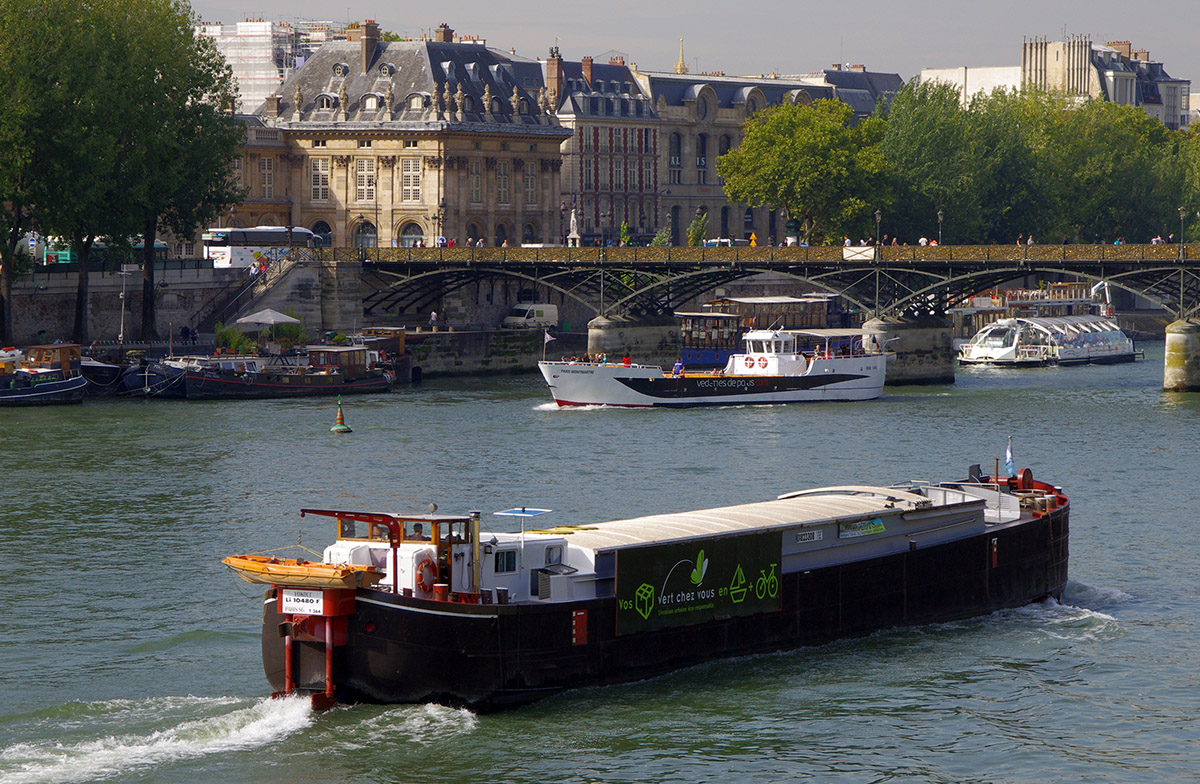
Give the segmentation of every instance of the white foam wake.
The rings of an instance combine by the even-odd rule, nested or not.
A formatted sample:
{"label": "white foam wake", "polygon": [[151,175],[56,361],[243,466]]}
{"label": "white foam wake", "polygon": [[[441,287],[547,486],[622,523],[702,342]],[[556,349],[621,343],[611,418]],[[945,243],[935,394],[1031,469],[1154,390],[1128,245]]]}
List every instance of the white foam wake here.
{"label": "white foam wake", "polygon": [[[314,718],[307,698],[296,697],[284,699],[263,699],[250,706],[206,718],[182,721],[170,727],[144,733],[116,735],[70,743],[50,739],[10,745],[0,751],[0,780],[8,784],[50,782],[66,784],[107,778],[135,769],[226,752],[262,747],[311,725]],[[151,721],[161,713],[154,699],[137,702],[143,719]],[[114,701],[121,703],[117,710],[128,711],[128,701]],[[194,697],[198,704],[206,705],[209,701]]]}

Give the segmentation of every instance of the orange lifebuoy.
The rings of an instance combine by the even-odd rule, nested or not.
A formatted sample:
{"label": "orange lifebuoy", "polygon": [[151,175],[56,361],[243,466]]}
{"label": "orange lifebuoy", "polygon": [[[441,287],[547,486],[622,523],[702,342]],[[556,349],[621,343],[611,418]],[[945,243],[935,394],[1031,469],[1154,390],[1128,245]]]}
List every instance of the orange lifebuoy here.
{"label": "orange lifebuoy", "polygon": [[437,570],[433,560],[427,557],[417,566],[415,582],[417,588],[427,593],[431,592],[437,576]]}
{"label": "orange lifebuoy", "polygon": [[755,361],[753,357],[747,356],[745,359],[745,366],[748,368],[753,368]]}
{"label": "orange lifebuoy", "polygon": [[768,363],[766,357],[759,357],[758,362],[759,366],[764,369],[766,368]]}

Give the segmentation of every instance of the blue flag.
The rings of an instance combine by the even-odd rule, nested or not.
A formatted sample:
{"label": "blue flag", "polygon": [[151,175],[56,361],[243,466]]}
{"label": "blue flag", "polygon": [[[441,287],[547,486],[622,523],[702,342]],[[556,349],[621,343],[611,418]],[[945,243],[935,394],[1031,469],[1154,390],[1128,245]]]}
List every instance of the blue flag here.
{"label": "blue flag", "polygon": [[1011,477],[1016,475],[1015,466],[1012,453],[1012,437],[1009,436],[1006,454],[1005,467],[1006,474]]}

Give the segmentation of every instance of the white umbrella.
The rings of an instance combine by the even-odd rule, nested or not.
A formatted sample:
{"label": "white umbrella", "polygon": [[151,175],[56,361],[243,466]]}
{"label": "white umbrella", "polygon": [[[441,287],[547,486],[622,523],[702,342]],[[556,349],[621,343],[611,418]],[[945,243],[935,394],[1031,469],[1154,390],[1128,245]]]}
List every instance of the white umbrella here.
{"label": "white umbrella", "polygon": [[301,324],[300,320],[289,316],[269,308],[243,317],[236,320],[237,324],[241,325],[265,327],[272,327],[277,324]]}
{"label": "white umbrella", "polygon": [[237,324],[255,325],[264,326],[272,326],[276,324],[300,324],[300,320],[274,310],[269,308],[243,317],[236,320]]}

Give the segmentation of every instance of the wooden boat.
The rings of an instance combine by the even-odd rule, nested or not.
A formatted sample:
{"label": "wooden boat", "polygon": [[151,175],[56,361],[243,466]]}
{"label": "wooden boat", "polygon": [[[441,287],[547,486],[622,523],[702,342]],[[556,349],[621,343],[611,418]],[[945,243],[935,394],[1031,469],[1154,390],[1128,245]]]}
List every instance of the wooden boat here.
{"label": "wooden boat", "polygon": [[858,329],[770,330],[753,330],[744,334],[745,353],[730,355],[724,368],[716,371],[666,373],[661,367],[650,365],[584,362],[539,362],[539,368],[558,406],[601,405],[632,407],[684,407],[714,405],[770,404],[823,401],[852,401],[878,399],[884,386],[887,355],[877,347],[877,332]]}
{"label": "wooden boat", "polygon": [[257,563],[251,573],[255,582],[275,582],[264,597],[261,651],[266,677],[277,694],[306,693],[319,708],[335,701],[389,703],[436,702],[489,711],[526,703],[569,689],[641,679],[709,660],[862,636],[883,628],[951,621],[1062,596],[1068,568],[1068,499],[1057,486],[1034,480],[1028,468],[1013,477],[986,477],[973,465],[964,481],[908,482],[890,487],[853,485],[812,489],[732,506],[533,530],[480,532],[480,513],[411,515],[308,509],[301,511],[337,519],[337,538],[322,555],[331,572],[347,564],[373,565],[385,575],[375,586],[340,589],[292,587]]}
{"label": "wooden boat", "polygon": [[244,580],[251,583],[321,589],[350,589],[374,585],[384,576],[383,572],[367,565],[334,564],[298,559],[279,558],[260,555],[239,555],[226,558],[222,561]]}
{"label": "wooden boat", "polygon": [[28,347],[22,354],[10,348],[4,349],[0,362],[0,406],[16,406],[74,403],[82,402],[88,382],[80,373],[81,347],[77,344],[51,344]]}

